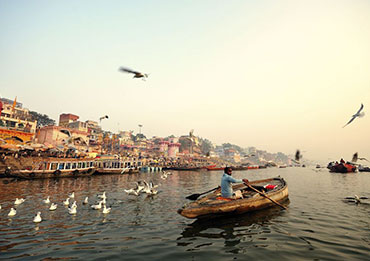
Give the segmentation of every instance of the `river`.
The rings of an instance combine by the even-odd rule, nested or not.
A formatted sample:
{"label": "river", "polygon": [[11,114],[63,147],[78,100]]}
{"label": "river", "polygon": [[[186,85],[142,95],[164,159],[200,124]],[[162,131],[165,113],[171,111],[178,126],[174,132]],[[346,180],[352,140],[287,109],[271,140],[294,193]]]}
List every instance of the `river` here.
{"label": "river", "polygon": [[[177,214],[176,210],[188,201],[184,198],[190,194],[204,192],[219,185],[222,171],[186,172],[174,172],[163,181],[158,173],[144,173],[128,175],[118,175],[96,176],[85,178],[73,178],[15,181],[0,178],[0,255],[0,259],[13,260],[45,260],[62,259],[85,260],[203,260],[300,260],[367,260],[370,252],[370,199],[358,204],[344,201],[344,197],[356,195],[370,197],[370,173],[340,174],[329,173],[327,169],[303,168],[294,167],[281,169],[276,168],[242,171],[234,171],[233,177],[253,180],[281,176],[288,182],[289,198],[288,210],[282,210],[278,207],[240,216],[203,222],[187,219]],[[153,197],[128,195],[122,190],[132,187],[137,180],[150,180],[159,185],[159,193]],[[111,213],[105,214],[89,207],[104,190],[107,194],[107,205],[112,207]],[[76,215],[71,215],[62,203],[73,190],[78,206]],[[13,217],[6,216],[14,203],[15,198],[26,198],[25,202],[17,207],[17,214]],[[59,206],[55,211],[48,211],[49,205],[42,202],[48,197]],[[34,224],[33,218],[39,210],[44,221]],[[87,195],[90,201],[90,205],[83,205],[82,201]]]}

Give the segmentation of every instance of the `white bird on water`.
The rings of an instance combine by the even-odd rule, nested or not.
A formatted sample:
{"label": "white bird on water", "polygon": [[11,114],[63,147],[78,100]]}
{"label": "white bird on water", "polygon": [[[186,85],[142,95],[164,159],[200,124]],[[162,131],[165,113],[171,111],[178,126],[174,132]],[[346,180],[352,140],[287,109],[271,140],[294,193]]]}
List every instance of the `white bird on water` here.
{"label": "white bird on water", "polygon": [[98,197],[102,199],[106,199],[107,197],[106,196],[106,192],[104,191],[102,195],[98,195]]}
{"label": "white bird on water", "polygon": [[11,208],[10,213],[9,211],[8,216],[15,216],[17,212],[16,211],[14,208]]}
{"label": "white bird on water", "polygon": [[131,189],[126,190],[128,189],[124,189],[124,191],[130,195],[134,195],[137,196],[140,194],[137,192],[137,190],[131,188]]}
{"label": "white bird on water", "polygon": [[97,210],[102,208],[102,201],[101,201],[97,204],[99,205],[92,205],[91,208]]}
{"label": "white bird on water", "polygon": [[69,198],[74,198],[75,196],[74,192],[73,191],[70,195],[69,193]]}
{"label": "white bird on water", "polygon": [[75,200],[71,206],[73,208],[77,208],[77,202]]}
{"label": "white bird on water", "polygon": [[77,213],[77,206],[72,206],[69,208],[68,209],[69,214],[71,214],[72,215]]}
{"label": "white bird on water", "polygon": [[349,124],[355,119],[358,117],[360,118],[364,116],[366,114],[363,112],[361,112],[364,106],[361,102],[361,106],[359,110],[353,115],[352,114],[352,118],[346,123],[347,124],[343,126],[343,128],[347,126]]}
{"label": "white bird on water", "polygon": [[69,204],[69,199],[71,198],[67,198],[64,202],[63,200],[63,204],[66,206],[70,205]]}
{"label": "white bird on water", "polygon": [[41,212],[37,212],[37,215],[34,217],[33,222],[38,223],[42,221],[41,214]]}
{"label": "white bird on water", "polygon": [[57,204],[53,203],[52,202],[49,208],[50,211],[56,210],[57,206]]}
{"label": "white bird on water", "polygon": [[26,199],[20,198],[19,200],[17,197],[14,203],[16,205],[22,204],[25,200]]}
{"label": "white bird on water", "polygon": [[107,208],[104,204],[104,207],[102,213],[106,214],[110,213],[111,209],[112,208]]}
{"label": "white bird on water", "polygon": [[46,199],[42,201],[46,204],[49,204],[50,202],[50,196],[48,196],[47,199]]}
{"label": "white bird on water", "polygon": [[83,204],[88,204],[88,197],[86,197],[83,202]]}

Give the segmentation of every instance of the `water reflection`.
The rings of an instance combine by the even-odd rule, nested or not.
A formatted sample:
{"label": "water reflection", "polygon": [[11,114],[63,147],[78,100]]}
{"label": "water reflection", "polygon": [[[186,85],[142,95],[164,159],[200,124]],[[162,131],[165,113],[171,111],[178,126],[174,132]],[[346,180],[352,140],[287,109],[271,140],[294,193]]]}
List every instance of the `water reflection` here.
{"label": "water reflection", "polygon": [[191,242],[200,238],[209,239],[224,239],[224,246],[237,246],[245,237],[253,237],[264,233],[269,232],[269,223],[275,218],[281,215],[282,210],[277,206],[263,210],[236,216],[222,217],[206,220],[199,219],[188,225],[183,231],[177,241],[179,246],[185,246],[191,244]]}

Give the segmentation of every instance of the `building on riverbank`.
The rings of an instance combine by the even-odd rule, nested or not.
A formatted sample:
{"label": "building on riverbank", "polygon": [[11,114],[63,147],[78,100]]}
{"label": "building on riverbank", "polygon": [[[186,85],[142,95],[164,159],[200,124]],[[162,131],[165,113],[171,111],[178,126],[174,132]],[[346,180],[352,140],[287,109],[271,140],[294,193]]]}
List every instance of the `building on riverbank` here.
{"label": "building on riverbank", "polygon": [[0,126],[0,138],[8,141],[6,143],[13,143],[17,141],[21,142],[25,142],[30,141],[34,138],[37,124],[37,120],[34,120],[29,112],[29,110],[22,107],[22,103],[17,102],[15,98],[14,102],[8,99],[2,98],[0,100],[1,105]]}

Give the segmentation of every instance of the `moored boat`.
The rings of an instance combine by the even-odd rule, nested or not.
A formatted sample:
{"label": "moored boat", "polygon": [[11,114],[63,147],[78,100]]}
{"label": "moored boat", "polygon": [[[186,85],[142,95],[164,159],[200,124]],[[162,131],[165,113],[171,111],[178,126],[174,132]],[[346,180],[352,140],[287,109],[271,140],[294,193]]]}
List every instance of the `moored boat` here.
{"label": "moored boat", "polygon": [[90,158],[32,158],[32,164],[28,166],[23,169],[9,169],[8,176],[19,178],[33,179],[40,178],[50,178],[71,177],[75,177],[88,176],[92,175],[95,171],[94,163],[94,159]]}
{"label": "moored boat", "polygon": [[125,160],[114,155],[100,155],[96,157],[94,166],[95,164],[96,171],[93,175],[114,174],[128,174],[135,173],[139,172],[140,167],[142,167],[142,163],[143,162],[139,161],[138,162],[129,160]]}
{"label": "moored boat", "polygon": [[224,170],[225,167],[218,167],[215,165],[210,165],[212,166],[208,166],[205,168],[209,171],[218,170]]}
{"label": "moored boat", "polygon": [[[218,189],[214,192],[195,201],[184,205],[178,212],[181,215],[188,218],[210,218],[227,215],[236,215],[267,208],[276,205],[271,200],[250,189],[244,184],[233,185],[233,191],[240,190],[243,196],[243,198],[233,200],[231,199],[221,198],[220,189]],[[288,186],[284,179],[280,178],[274,178],[252,181],[249,185],[261,187],[267,187],[265,194],[276,202],[284,202],[288,197]]]}

